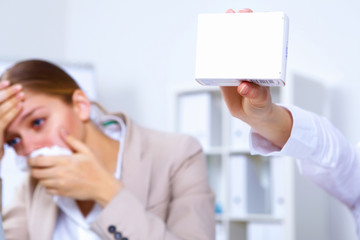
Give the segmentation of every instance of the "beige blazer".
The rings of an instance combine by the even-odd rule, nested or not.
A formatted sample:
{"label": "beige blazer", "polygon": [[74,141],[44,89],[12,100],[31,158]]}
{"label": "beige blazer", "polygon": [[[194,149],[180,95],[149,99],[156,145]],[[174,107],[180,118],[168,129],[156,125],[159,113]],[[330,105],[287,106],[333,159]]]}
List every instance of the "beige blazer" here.
{"label": "beige blazer", "polygon": [[[191,240],[200,239],[208,240],[215,238],[214,196],[208,184],[206,165],[204,155],[198,142],[191,137],[185,135],[164,133],[140,127],[123,114],[117,114],[124,119],[127,130],[124,150],[122,174],[122,181],[125,186],[105,208],[91,226],[92,230],[98,234],[101,239],[115,239],[114,234],[109,232],[109,227],[114,226],[122,235],[130,240],[154,240],[187,239]],[[17,192],[11,205],[4,210],[3,221],[5,233],[7,240],[51,240],[57,217],[58,209],[53,201],[52,196],[47,194],[44,188],[36,184],[35,180],[29,177]]]}

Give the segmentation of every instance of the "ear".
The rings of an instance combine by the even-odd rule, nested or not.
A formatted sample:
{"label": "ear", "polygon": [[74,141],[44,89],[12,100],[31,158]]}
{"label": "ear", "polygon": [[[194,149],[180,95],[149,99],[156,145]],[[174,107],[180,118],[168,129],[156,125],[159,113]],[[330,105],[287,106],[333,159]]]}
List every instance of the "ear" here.
{"label": "ear", "polygon": [[91,107],[90,101],[83,91],[79,89],[78,89],[76,90],[75,90],[72,96],[72,102],[74,110],[82,121],[86,121],[90,119],[90,115]]}

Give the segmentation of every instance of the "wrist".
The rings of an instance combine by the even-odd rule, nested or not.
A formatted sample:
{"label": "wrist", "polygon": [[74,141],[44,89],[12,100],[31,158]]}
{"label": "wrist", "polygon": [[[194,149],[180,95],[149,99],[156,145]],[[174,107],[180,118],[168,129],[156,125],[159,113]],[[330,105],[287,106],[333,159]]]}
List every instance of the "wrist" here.
{"label": "wrist", "polygon": [[114,177],[112,176],[104,182],[99,186],[99,190],[96,192],[98,193],[96,198],[95,200],[103,209],[123,188],[123,183]]}
{"label": "wrist", "polygon": [[274,144],[279,147],[282,148],[285,144],[289,138],[291,133],[293,121],[291,113],[286,109],[282,107],[275,104],[272,104],[267,114],[262,116],[259,116],[257,120],[249,124],[254,130]]}
{"label": "wrist", "polygon": [[272,122],[276,119],[276,113],[280,107],[280,106],[277,105],[273,103],[270,104],[272,105],[270,105],[265,108],[254,108],[250,111],[249,111],[247,115],[243,120],[245,122],[253,128],[257,128],[257,127],[266,125]]}

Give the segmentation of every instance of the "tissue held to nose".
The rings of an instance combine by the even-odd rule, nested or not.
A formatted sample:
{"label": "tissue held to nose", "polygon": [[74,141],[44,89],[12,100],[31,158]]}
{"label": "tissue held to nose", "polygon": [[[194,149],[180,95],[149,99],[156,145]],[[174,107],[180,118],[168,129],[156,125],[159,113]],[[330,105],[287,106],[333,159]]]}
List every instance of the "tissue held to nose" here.
{"label": "tissue held to nose", "polygon": [[60,147],[55,145],[56,146],[49,147],[45,147],[34,150],[29,156],[29,157],[22,156],[18,156],[15,158],[15,162],[18,168],[22,171],[28,171],[29,169],[29,165],[28,167],[27,160],[28,158],[32,158],[40,156],[56,156],[67,155],[71,155],[72,153],[69,149]]}

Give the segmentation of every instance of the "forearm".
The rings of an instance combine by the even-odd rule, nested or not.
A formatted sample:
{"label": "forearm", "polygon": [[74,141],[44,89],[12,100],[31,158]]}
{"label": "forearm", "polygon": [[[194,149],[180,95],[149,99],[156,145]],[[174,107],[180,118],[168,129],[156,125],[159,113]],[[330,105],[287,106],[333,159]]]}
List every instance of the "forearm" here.
{"label": "forearm", "polygon": [[357,151],[335,127],[326,119],[317,115],[294,106],[287,106],[288,110],[291,114],[293,121],[293,128],[290,137],[282,149],[273,148],[270,144],[265,143],[266,140],[256,132],[252,132],[250,146],[252,154],[260,154],[266,156],[272,156],[276,155],[285,156],[289,156],[296,159],[299,167],[300,173],[324,189],[332,195],[351,208],[357,203],[360,198],[360,190],[357,186],[360,181],[360,156]]}

